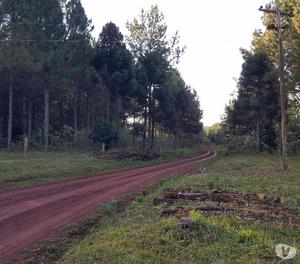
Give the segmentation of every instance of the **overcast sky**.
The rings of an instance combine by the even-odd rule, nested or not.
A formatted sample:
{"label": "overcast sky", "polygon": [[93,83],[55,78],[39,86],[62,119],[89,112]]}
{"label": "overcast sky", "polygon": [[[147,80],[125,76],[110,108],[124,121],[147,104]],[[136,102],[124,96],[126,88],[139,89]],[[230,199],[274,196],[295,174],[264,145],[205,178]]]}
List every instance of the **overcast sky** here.
{"label": "overcast sky", "polygon": [[181,44],[187,46],[187,50],[183,56],[178,67],[186,83],[190,85],[197,90],[200,98],[201,107],[204,112],[203,124],[208,126],[220,121],[220,117],[224,112],[224,108],[236,86],[235,78],[238,78],[241,69],[242,59],[239,50],[241,47],[246,48],[250,48],[253,31],[257,28],[262,28],[261,18],[262,14],[257,9],[268,1],[264,0],[216,0],[212,1],[196,0],[116,0],[103,1],[97,0],[82,0],[84,7],[89,18],[91,18],[95,27],[93,34],[97,37],[103,26],[108,22],[112,21],[118,26],[123,34],[127,36],[127,31],[125,26],[126,22],[138,16],[142,8],[147,9],[153,4],[157,4],[160,9],[164,13],[170,36],[178,30],[181,37]]}

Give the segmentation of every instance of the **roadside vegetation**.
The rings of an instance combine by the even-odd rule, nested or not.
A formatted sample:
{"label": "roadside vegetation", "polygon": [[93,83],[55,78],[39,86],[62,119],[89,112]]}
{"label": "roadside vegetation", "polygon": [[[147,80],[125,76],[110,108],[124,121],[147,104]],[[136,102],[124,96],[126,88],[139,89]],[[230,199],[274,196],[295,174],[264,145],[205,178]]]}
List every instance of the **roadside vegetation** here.
{"label": "roadside vegetation", "polygon": [[[151,194],[139,197],[130,205],[124,214],[117,215],[113,203],[109,207],[107,217],[100,222],[100,226],[77,245],[72,246],[58,263],[197,263],[277,263],[281,260],[276,256],[275,247],[277,243],[285,243],[299,249],[300,234],[299,229],[284,228],[275,223],[249,223],[236,215],[205,216],[198,212],[191,213],[191,217],[195,222],[191,228],[182,229],[178,227],[179,220],[176,216],[160,217],[166,204],[153,205],[153,200],[159,197],[161,192],[167,189],[184,189],[189,188],[199,191],[209,191],[220,189],[250,193],[262,194],[281,198],[281,206],[300,212],[300,157],[294,157],[290,159],[290,176],[281,178],[282,172],[277,157],[268,155],[253,156],[235,155],[220,159],[214,163],[207,164],[201,169],[202,173],[176,178],[172,178],[160,186]],[[197,208],[197,202],[189,201],[179,201],[171,207],[192,208]],[[293,260],[288,263],[299,263],[299,255]]]}

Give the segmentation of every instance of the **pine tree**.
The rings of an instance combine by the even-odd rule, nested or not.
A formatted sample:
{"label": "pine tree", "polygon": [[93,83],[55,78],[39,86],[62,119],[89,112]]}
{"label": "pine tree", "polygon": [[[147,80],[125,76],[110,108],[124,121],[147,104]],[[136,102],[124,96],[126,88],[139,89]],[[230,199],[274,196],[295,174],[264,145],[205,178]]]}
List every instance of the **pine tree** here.
{"label": "pine tree", "polygon": [[106,108],[106,121],[111,121],[119,123],[119,121],[125,117],[126,106],[129,98],[132,98],[135,88],[135,71],[133,58],[131,54],[127,49],[123,39],[123,36],[116,25],[111,22],[106,24],[103,28],[96,45],[96,52],[93,64],[98,73],[101,78],[106,89],[107,101]]}
{"label": "pine tree", "polygon": [[155,117],[154,119],[155,109],[155,103],[157,100],[155,97],[155,90],[159,88],[162,83],[169,68],[173,65],[177,63],[185,48],[180,48],[179,44],[179,37],[177,32],[171,39],[167,39],[167,26],[164,20],[164,15],[159,10],[157,6],[152,6],[149,11],[142,10],[140,16],[132,21],[127,23],[127,27],[130,33],[128,40],[129,45],[139,65],[140,76],[142,76],[144,89],[146,92],[146,102],[143,115],[144,117],[144,141],[145,141],[147,134],[151,139],[150,145],[152,149],[154,145]]}

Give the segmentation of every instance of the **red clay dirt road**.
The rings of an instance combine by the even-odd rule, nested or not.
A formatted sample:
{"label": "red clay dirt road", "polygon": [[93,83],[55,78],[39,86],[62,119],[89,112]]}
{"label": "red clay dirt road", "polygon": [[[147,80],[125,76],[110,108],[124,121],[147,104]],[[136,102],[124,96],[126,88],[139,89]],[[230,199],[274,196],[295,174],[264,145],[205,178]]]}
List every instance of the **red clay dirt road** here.
{"label": "red clay dirt road", "polygon": [[96,207],[123,193],[130,192],[136,188],[162,176],[171,175],[180,172],[187,171],[193,164],[209,160],[215,157],[216,153],[212,152],[208,152],[201,156],[144,167],[106,173],[98,176],[77,179],[25,189],[15,190],[0,193],[0,263],[11,260],[18,252],[27,248],[38,240],[46,237],[63,226],[73,222],[91,211]]}

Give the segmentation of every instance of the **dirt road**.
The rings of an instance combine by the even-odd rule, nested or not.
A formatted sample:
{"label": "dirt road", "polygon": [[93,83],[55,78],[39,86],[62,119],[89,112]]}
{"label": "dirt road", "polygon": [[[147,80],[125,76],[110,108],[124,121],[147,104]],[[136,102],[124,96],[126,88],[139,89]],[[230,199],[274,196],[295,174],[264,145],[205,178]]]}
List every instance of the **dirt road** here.
{"label": "dirt road", "polygon": [[216,153],[209,152],[201,156],[150,166],[107,173],[98,176],[76,179],[53,184],[0,193],[0,263],[4,262],[12,258],[20,251],[27,248],[36,241],[46,237],[66,224],[72,223],[98,206],[123,193],[129,192],[142,185],[148,183],[157,178],[162,176],[171,175],[189,169],[193,164],[205,161],[215,157]]}

